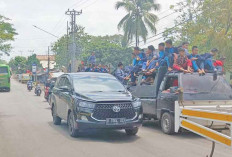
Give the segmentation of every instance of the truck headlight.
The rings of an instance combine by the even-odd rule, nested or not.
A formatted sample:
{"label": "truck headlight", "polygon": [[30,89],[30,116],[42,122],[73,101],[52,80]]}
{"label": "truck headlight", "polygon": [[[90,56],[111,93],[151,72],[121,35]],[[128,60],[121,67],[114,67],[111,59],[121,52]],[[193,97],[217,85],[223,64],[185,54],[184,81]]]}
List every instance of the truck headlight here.
{"label": "truck headlight", "polygon": [[80,103],[79,101],[79,107],[87,108],[94,109],[95,108],[95,104],[94,103],[81,101]]}
{"label": "truck headlight", "polygon": [[141,107],[141,101],[137,100],[132,103],[132,104],[134,108],[138,108]]}

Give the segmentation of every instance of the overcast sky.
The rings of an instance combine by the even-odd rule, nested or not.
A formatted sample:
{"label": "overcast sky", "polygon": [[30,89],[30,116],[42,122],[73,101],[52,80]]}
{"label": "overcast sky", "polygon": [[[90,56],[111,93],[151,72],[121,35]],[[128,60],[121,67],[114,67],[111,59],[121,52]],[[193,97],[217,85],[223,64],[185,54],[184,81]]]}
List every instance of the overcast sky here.
{"label": "overcast sky", "polygon": [[[120,33],[117,29],[117,25],[120,20],[126,13],[123,9],[117,10],[114,9],[115,3],[119,0],[0,0],[0,15],[10,18],[19,35],[16,36],[16,40],[12,44],[14,48],[11,53],[11,57],[4,56],[1,58],[8,60],[12,57],[19,55],[27,56],[33,53],[40,54],[47,54],[47,48],[51,43],[56,41],[57,39],[39,30],[35,29],[32,25],[35,25],[44,29],[60,37],[61,36],[66,33],[66,23],[68,19],[69,21],[69,16],[65,15],[65,11],[69,8],[79,10],[83,9],[83,14],[77,17],[77,24],[81,25],[85,27],[86,32],[92,35],[111,35]],[[161,4],[161,11],[157,12],[157,15],[161,18],[169,14],[173,11],[168,10],[170,5],[173,5],[183,0],[156,0],[157,3]],[[158,33],[163,31],[164,27],[171,27],[174,25],[173,22],[175,15],[173,15],[160,21],[157,26]],[[156,41],[148,44],[153,44],[156,48],[159,41]],[[153,40],[161,36],[150,39]],[[143,45],[141,43],[141,48]],[[148,36],[152,36],[151,34]]]}

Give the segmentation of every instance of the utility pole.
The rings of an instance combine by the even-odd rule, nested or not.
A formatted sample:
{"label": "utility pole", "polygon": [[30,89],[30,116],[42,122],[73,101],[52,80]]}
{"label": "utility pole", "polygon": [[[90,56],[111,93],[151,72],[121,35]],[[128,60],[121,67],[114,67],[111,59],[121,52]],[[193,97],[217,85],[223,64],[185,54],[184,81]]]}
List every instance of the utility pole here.
{"label": "utility pole", "polygon": [[72,47],[70,51],[71,61],[71,71],[72,73],[76,72],[76,49],[75,34],[77,32],[76,21],[76,17],[77,15],[81,15],[82,13],[82,9],[81,11],[71,10],[68,9],[65,14],[71,16],[71,31],[70,33],[72,37]]}

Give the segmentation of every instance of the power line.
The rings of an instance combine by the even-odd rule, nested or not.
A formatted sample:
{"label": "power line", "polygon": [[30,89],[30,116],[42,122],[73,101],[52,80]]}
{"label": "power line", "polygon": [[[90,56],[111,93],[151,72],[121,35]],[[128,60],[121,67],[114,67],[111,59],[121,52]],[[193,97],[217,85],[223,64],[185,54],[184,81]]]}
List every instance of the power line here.
{"label": "power line", "polygon": [[34,27],[48,34],[49,34],[54,37],[59,38],[59,37],[45,30],[34,25],[32,26]]}
{"label": "power line", "polygon": [[85,9],[91,6],[97,2],[99,0],[95,0],[95,1],[87,6],[82,8],[83,9]]}

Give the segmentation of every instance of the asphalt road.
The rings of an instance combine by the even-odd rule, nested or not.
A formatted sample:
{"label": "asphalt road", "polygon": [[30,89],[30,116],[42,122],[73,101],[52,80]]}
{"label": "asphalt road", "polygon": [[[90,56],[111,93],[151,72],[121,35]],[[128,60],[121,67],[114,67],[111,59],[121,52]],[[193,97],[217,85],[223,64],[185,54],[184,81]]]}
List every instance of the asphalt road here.
{"label": "asphalt road", "polygon": [[[140,128],[138,135],[133,137],[129,137],[122,131],[94,131],[83,134],[82,137],[77,138],[73,138],[68,135],[67,126],[64,121],[61,126],[54,126],[52,123],[52,119],[48,103],[44,101],[43,96],[39,97],[35,96],[33,92],[29,92],[26,90],[26,86],[12,80],[12,89],[10,93],[0,93],[0,157],[72,157],[76,156],[81,157],[160,157],[205,157],[210,153],[211,147],[211,142],[205,139],[191,133],[185,133],[169,136],[162,133],[160,128],[154,121],[146,122],[142,128]],[[232,157],[232,149],[216,144],[215,157]]]}

